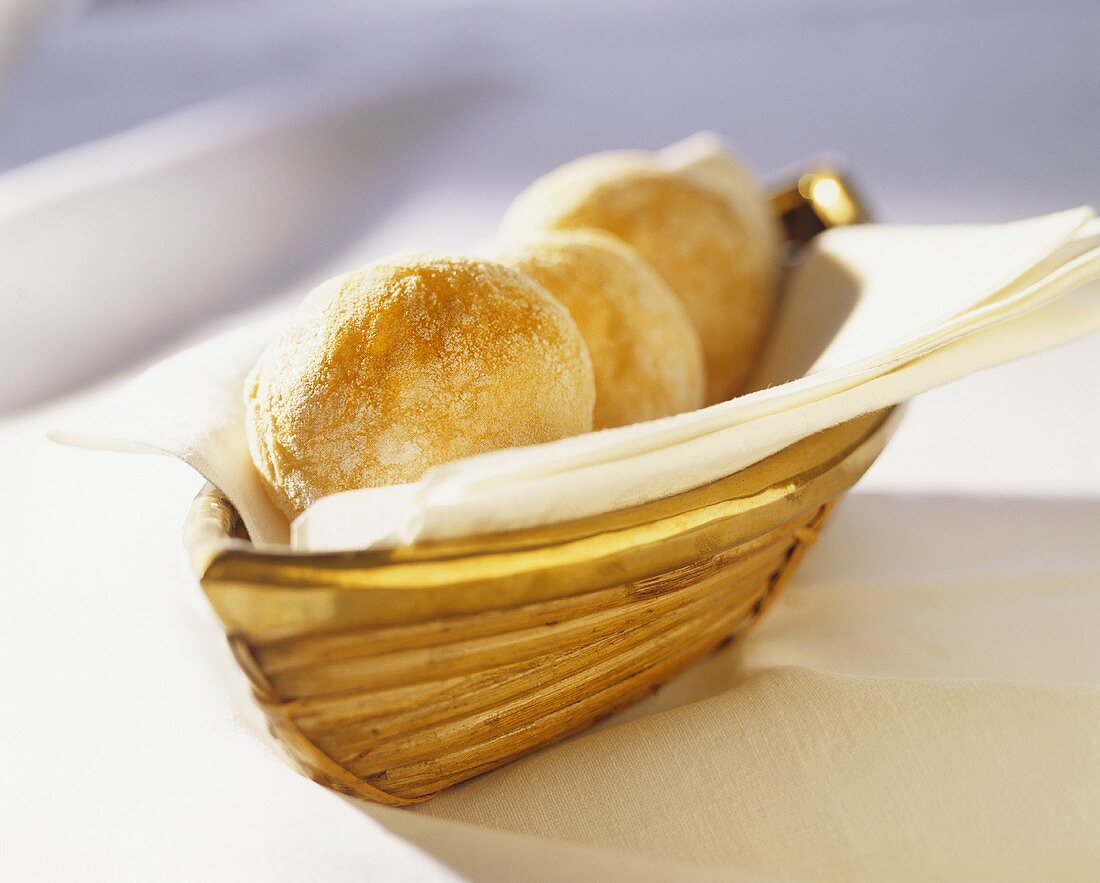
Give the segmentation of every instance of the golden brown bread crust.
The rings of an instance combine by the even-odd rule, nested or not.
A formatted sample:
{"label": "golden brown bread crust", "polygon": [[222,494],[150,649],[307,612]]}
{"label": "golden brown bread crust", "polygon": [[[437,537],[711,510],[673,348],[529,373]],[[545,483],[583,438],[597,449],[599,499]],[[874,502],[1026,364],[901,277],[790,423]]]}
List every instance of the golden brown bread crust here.
{"label": "golden brown bread crust", "polygon": [[[562,166],[536,181],[510,206],[502,226],[507,237],[543,229],[597,228],[608,232],[630,245],[660,274],[685,305],[702,341],[707,366],[709,403],[725,399],[740,391],[763,342],[772,314],[778,281],[776,256],[758,247],[765,238],[754,227],[761,213],[741,210],[728,193],[720,194],[661,167],[653,156],[639,152],[610,152],[588,156]],[[746,194],[746,200],[757,199],[756,194]]]}
{"label": "golden brown bread crust", "polygon": [[657,418],[700,408],[705,400],[705,372],[701,343],[684,307],[661,278],[632,249],[610,235],[594,230],[544,232],[531,238],[502,245],[496,257],[541,284],[568,309],[584,337],[592,357],[596,388],[594,429],[608,428]]}
{"label": "golden brown bread crust", "polygon": [[417,255],[398,262],[380,262],[323,283],[309,294],[280,337],[266,349],[245,384],[246,424],[252,457],[278,507],[292,519],[321,496],[351,489],[414,481],[434,465],[494,449],[546,442],[592,429],[595,391],[591,361],[578,328],[565,309],[529,278],[493,262],[469,258]]}

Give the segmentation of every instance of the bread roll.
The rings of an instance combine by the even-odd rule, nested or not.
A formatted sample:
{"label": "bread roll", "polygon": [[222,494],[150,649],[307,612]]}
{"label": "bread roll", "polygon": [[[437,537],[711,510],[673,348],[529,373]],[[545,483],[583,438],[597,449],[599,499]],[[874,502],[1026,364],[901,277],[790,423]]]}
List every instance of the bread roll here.
{"label": "bread roll", "polygon": [[591,430],[595,395],[592,363],[581,334],[567,310],[527,276],[493,262],[471,258],[419,255],[401,261],[381,262],[325,282],[309,294],[280,337],[265,350],[246,382],[247,432],[252,458],[277,506],[292,519],[320,497],[351,489],[415,481],[436,464],[496,449],[545,442]]}
{"label": "bread roll", "polygon": [[[762,197],[733,181],[718,190],[663,168],[654,156],[643,152],[607,152],[584,157],[560,167],[534,182],[509,208],[501,229],[506,238],[540,231],[594,228],[606,231],[634,248],[658,273],[682,301],[701,338],[707,369],[707,401],[721,401],[740,392],[761,346],[773,312],[778,280],[778,254],[760,244],[775,241],[771,232],[756,229],[766,215],[753,201]],[[734,198],[743,189],[743,199]]]}
{"label": "bread roll", "polygon": [[666,284],[632,249],[610,235],[594,230],[545,232],[528,239],[502,245],[496,256],[542,285],[569,310],[588,346],[594,369],[596,390],[595,429],[608,428],[662,417],[702,407],[705,394],[705,372],[701,343],[685,309]]}

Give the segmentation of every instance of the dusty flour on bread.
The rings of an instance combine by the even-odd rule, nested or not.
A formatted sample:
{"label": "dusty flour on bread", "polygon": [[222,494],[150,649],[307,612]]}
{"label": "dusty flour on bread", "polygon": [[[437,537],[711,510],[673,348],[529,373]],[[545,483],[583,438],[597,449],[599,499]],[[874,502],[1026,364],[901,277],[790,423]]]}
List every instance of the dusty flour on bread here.
{"label": "dusty flour on bread", "polygon": [[541,443],[591,430],[595,391],[591,361],[580,333],[567,311],[538,285],[515,271],[485,260],[417,254],[399,262],[381,263],[326,281],[308,295],[280,337],[267,347],[245,384],[246,423],[251,454],[277,506],[292,519],[317,498],[339,491],[413,481],[436,464],[500,448]]}
{"label": "dusty flour on bread", "polygon": [[594,154],[566,164],[535,181],[510,207],[502,224],[509,237],[544,229],[594,228],[606,231],[633,247],[658,273],[683,302],[701,338],[707,366],[709,402],[721,401],[739,392],[760,350],[773,313],[779,272],[778,254],[759,245],[771,237],[760,232],[759,194],[746,190],[738,201],[733,198],[741,190],[732,184],[719,192],[662,167],[655,156],[643,152],[623,151]]}
{"label": "dusty flour on bread", "polygon": [[631,424],[696,409],[704,404],[706,379],[701,342],[685,308],[657,273],[623,242],[597,230],[547,231],[503,246],[496,256],[542,285],[568,309],[586,340],[593,362],[597,393],[594,426],[599,429]]}

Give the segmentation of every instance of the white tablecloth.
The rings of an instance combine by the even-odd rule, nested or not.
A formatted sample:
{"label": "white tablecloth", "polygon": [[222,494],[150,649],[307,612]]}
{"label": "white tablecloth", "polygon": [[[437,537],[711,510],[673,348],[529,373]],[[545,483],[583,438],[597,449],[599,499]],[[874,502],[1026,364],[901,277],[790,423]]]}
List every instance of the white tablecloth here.
{"label": "white tablecloth", "polygon": [[[413,812],[374,809],[331,794],[290,771],[270,743],[183,558],[179,526],[198,479],[178,462],[51,447],[42,433],[58,419],[53,398],[149,359],[206,323],[358,255],[413,245],[460,246],[488,232],[512,192],[553,163],[602,146],[658,146],[702,126],[729,133],[766,172],[824,148],[844,149],[882,214],[896,220],[1004,220],[1100,199],[1094,156],[1100,124],[1090,104],[1099,84],[1092,53],[1100,19],[1089,4],[975,6],[919,2],[872,13],[853,3],[676,7],[551,3],[410,9],[332,4],[319,11],[291,5],[109,3],[50,36],[8,87],[0,115],[0,167],[11,167],[238,88],[307,80],[376,90],[368,148],[406,158],[400,180],[354,179],[360,215],[332,216],[335,195],[318,195],[313,238],[271,240],[280,260],[265,278],[255,271],[270,254],[243,255],[244,270],[207,290],[113,291],[6,292],[0,310],[20,321],[21,368],[3,378],[4,403],[37,408],[0,422],[0,468],[7,501],[0,514],[0,877],[7,879],[475,879],[1078,876],[1100,867],[1095,830],[1100,821],[1100,543],[1100,340],[1092,339],[972,378],[917,400],[892,445],[844,506],[781,600],[752,635],[597,731],[458,788]],[[429,131],[410,129],[395,95],[440,106]],[[310,181],[270,182],[272,210],[301,203]],[[646,777],[669,751],[683,758],[677,782]],[[58,265],[95,257],[62,250]]]}

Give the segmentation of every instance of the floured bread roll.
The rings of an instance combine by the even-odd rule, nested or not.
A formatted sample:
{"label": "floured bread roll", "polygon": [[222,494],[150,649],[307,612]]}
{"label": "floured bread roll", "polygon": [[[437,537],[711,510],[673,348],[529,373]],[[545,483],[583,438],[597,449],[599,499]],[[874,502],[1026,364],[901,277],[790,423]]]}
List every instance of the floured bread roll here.
{"label": "floured bread roll", "polygon": [[630,245],[660,274],[685,305],[702,341],[708,374],[707,401],[721,401],[739,392],[761,347],[772,313],[778,285],[779,254],[760,243],[774,241],[771,232],[756,229],[767,214],[758,209],[762,196],[744,180],[724,179],[718,189],[665,169],[654,155],[642,152],[608,152],[587,156],[562,166],[534,182],[509,208],[502,226],[508,236],[539,229],[595,228],[607,231]]}
{"label": "floured bread roll", "polygon": [[397,262],[380,262],[323,283],[308,295],[280,337],[267,347],[245,384],[247,431],[252,458],[278,507],[292,519],[321,496],[351,489],[415,481],[436,464],[495,449],[539,443],[591,431],[595,394],[592,365],[584,340],[569,313],[540,286],[514,270],[488,261],[468,258],[418,255]]}
{"label": "floured bread roll", "polygon": [[540,233],[529,239],[502,244],[496,257],[541,284],[570,311],[588,345],[595,373],[596,397],[594,424],[596,429],[615,427],[696,409],[704,405],[705,371],[700,340],[682,304],[656,272],[620,241],[596,230]]}

